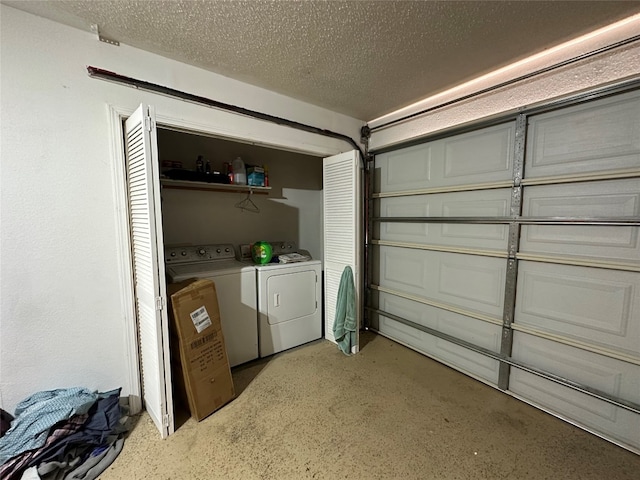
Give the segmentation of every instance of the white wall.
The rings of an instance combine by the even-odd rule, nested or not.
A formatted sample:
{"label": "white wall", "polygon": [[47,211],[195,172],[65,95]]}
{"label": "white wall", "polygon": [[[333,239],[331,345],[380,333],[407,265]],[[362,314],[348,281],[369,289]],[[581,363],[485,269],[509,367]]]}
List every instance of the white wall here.
{"label": "white wall", "polygon": [[38,390],[78,385],[101,390],[122,387],[124,396],[130,394],[134,381],[130,376],[127,342],[133,320],[122,269],[123,252],[119,251],[122,209],[114,184],[115,170],[123,166],[114,164],[113,141],[110,137],[108,103],[132,111],[141,101],[155,105],[158,117],[167,123],[186,124],[193,128],[324,155],[352,149],[346,143],[186,103],[87,77],[86,66],[90,65],[193,93],[324,128],[359,138],[360,121],[125,46],[116,47],[97,41],[96,36],[0,5],[1,116],[1,216],[0,405],[11,412],[19,400]]}

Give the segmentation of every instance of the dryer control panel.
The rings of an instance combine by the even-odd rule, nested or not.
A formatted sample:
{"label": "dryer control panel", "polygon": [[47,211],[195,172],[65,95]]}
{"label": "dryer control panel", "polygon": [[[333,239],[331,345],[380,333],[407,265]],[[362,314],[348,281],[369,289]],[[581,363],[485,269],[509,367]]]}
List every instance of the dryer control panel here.
{"label": "dryer control panel", "polygon": [[212,244],[208,245],[193,245],[165,247],[165,263],[170,264],[178,264],[195,263],[204,261],[234,259],[235,257],[235,252],[232,244]]}

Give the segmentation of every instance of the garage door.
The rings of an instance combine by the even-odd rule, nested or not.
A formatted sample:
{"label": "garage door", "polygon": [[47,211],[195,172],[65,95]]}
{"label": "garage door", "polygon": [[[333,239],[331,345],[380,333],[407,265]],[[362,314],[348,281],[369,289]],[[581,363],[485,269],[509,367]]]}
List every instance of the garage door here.
{"label": "garage door", "polygon": [[369,318],[373,329],[469,375],[637,452],[640,446],[640,91],[636,90],[555,108],[522,114],[501,123],[379,154],[372,174],[371,271],[369,282]]}

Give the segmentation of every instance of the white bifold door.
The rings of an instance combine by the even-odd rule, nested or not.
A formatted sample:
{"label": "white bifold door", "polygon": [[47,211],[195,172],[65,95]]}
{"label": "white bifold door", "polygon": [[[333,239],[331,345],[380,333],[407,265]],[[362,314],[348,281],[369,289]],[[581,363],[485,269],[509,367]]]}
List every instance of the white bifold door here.
{"label": "white bifold door", "polygon": [[[335,342],[333,330],[340,281],[345,267],[350,267],[353,272],[356,304],[357,323],[360,327],[361,281],[361,237],[362,227],[361,198],[362,168],[360,154],[356,150],[323,159],[323,183],[324,275],[325,338]],[[356,331],[356,340],[350,353],[357,353],[359,349],[359,327]]]}
{"label": "white bifold door", "polygon": [[153,110],[148,105],[141,105],[125,122],[124,140],[126,156],[126,166],[135,295],[140,350],[143,393],[145,408],[164,438],[174,431],[168,323],[165,301],[166,296],[161,215],[156,130]]}
{"label": "white bifold door", "polygon": [[500,123],[378,154],[375,158],[372,296],[374,312],[372,327],[381,333],[465,373],[636,452],[640,452],[640,90],[634,90],[524,113]]}

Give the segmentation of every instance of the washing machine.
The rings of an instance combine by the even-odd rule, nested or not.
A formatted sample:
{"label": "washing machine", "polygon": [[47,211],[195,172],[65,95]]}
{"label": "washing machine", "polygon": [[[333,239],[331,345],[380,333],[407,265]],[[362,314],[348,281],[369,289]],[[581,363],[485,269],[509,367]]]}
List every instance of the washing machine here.
{"label": "washing machine", "polygon": [[[312,259],[307,251],[297,249],[296,242],[269,242],[273,247],[274,262],[279,258],[285,256],[295,258],[301,255],[310,260],[287,263],[272,263],[255,266],[258,304],[259,350],[261,358],[322,338],[322,281],[321,261]],[[240,249],[245,259],[248,246],[243,245]]]}
{"label": "washing machine", "polygon": [[256,278],[255,268],[251,265],[237,260],[232,244],[214,244],[212,245],[165,247],[166,272],[170,281],[175,283],[192,278],[210,279],[215,283],[220,313],[221,324],[229,362],[231,367],[259,358],[258,343]]}

